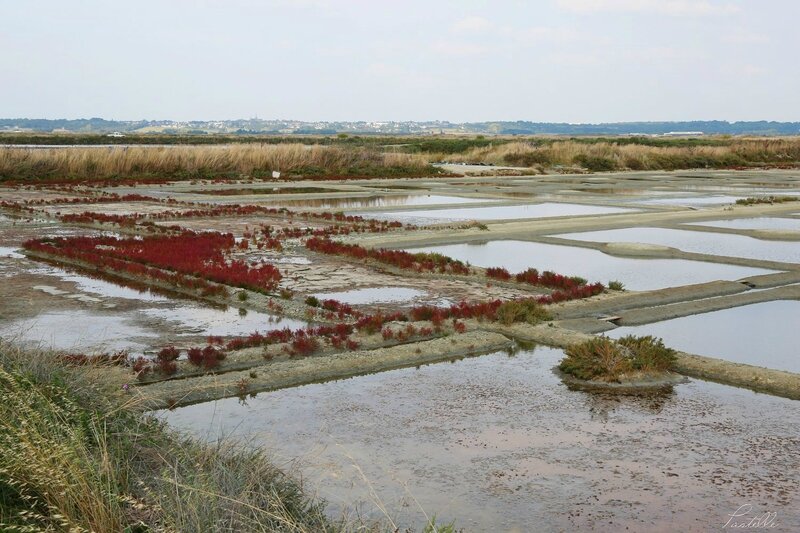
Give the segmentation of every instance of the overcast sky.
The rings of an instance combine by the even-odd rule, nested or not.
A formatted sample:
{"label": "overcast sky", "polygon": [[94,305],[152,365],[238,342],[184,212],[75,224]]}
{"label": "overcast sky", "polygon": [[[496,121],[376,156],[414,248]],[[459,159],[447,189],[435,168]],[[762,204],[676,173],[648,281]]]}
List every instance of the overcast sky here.
{"label": "overcast sky", "polygon": [[800,120],[800,0],[537,0],[450,1],[430,0],[138,0],[126,2],[91,0],[0,0],[0,117],[207,120],[257,117],[309,120],[447,120],[454,121],[517,120],[572,122],[656,120]]}

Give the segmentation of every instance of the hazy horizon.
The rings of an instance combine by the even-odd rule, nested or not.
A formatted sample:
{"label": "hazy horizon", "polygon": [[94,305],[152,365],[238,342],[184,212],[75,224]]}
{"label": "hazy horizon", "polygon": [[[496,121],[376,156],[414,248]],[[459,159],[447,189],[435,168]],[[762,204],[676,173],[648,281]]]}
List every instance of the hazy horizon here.
{"label": "hazy horizon", "polygon": [[337,2],[326,0],[213,0],[109,4],[95,0],[72,4],[46,0],[34,3],[4,3],[0,8],[6,27],[0,38],[5,53],[0,58],[0,115],[13,118],[208,121],[258,117],[267,120],[328,121],[447,121],[451,122],[524,121],[581,124],[710,120],[800,122],[796,96],[800,91],[800,72],[791,66],[800,40],[796,27],[800,4],[786,0],[553,0],[534,3],[469,1],[409,2],[399,5],[352,0]]}

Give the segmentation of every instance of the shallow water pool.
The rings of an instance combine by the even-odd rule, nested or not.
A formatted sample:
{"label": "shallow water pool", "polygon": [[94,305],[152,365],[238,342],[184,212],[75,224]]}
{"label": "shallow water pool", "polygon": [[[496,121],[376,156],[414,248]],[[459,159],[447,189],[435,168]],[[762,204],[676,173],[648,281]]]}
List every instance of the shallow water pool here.
{"label": "shallow water pool", "polygon": [[646,397],[623,397],[569,390],[551,370],[563,355],[559,349],[539,348],[512,356],[503,353],[275,391],[242,401],[234,398],[160,413],[171,425],[213,442],[223,435],[243,438],[252,446],[263,447],[276,463],[303,477],[307,491],[326,499],[333,517],[354,503],[365,518],[384,518],[377,501],[400,529],[421,530],[428,516],[436,515],[439,523],[453,521],[466,531],[499,531],[650,530],[655,523],[682,530],[707,530],[720,527],[744,500],[779,514],[787,531],[800,526],[797,510],[800,455],[786,452],[796,446],[800,412],[793,401],[700,381],[677,386],[672,394]]}
{"label": "shallow water pool", "polygon": [[794,336],[800,328],[800,301],[771,301],[668,320],[651,324],[621,327],[607,333],[609,337],[618,338],[629,334],[640,335],[652,335],[663,338],[666,345],[681,351],[723,359],[735,362],[800,373],[800,352]]}
{"label": "shallow water pool", "polygon": [[180,336],[200,335],[205,336],[245,336],[257,331],[262,332],[282,328],[299,329],[308,325],[306,322],[250,310],[240,310],[235,308],[219,309],[206,306],[189,304],[182,304],[178,306],[153,308],[142,310],[145,315],[165,321]]}
{"label": "shallow water pool", "polygon": [[563,238],[586,241],[603,242],[647,243],[672,247],[685,251],[713,255],[719,255],[794,263],[800,263],[800,242],[779,242],[762,240],[746,236],[685,230],[644,227],[556,235]]}
{"label": "shallow water pool", "polygon": [[471,220],[494,220],[540,218],[548,218],[552,217],[609,214],[627,212],[633,210],[625,208],[549,202],[544,203],[506,206],[498,206],[444,209],[388,212],[384,213],[368,214],[369,218],[398,220],[410,223],[427,224],[445,222],[453,222]]}
{"label": "shallow water pool", "polygon": [[684,206],[694,207],[713,206],[733,204],[739,199],[744,198],[744,196],[714,195],[706,195],[702,196],[679,197],[663,198],[657,198],[645,200],[636,200],[636,203],[646,205]]}
{"label": "shallow water pool", "polygon": [[800,219],[774,217],[758,217],[754,218],[750,218],[723,220],[718,220],[702,222],[686,223],[689,225],[697,225],[714,227],[749,230],[781,230],[800,231]]}
{"label": "shallow water pool", "polygon": [[158,337],[158,333],[148,328],[137,325],[130,316],[102,314],[81,310],[45,312],[33,318],[17,320],[0,325],[0,335],[6,340],[40,348],[79,353],[108,353],[121,350],[127,350],[133,353],[140,353],[149,347],[150,343]]}
{"label": "shallow water pool", "polygon": [[324,209],[338,209],[377,207],[410,206],[416,206],[442,204],[468,204],[499,201],[497,199],[483,198],[472,198],[456,196],[434,195],[388,195],[384,196],[356,197],[329,198],[319,199],[286,200],[280,201],[274,205],[292,207],[312,207]]}
{"label": "shallow water pool", "polygon": [[599,281],[606,283],[612,280],[622,281],[626,289],[634,290],[647,290],[700,283],[717,280],[734,280],[756,275],[773,273],[769,270],[704,262],[670,259],[635,259],[614,257],[593,249],[522,241],[493,241],[483,244],[459,244],[428,247],[408,250],[440,253],[481,267],[502,266],[514,273],[533,267],[541,271],[548,270],[567,275],[577,275],[592,282]]}

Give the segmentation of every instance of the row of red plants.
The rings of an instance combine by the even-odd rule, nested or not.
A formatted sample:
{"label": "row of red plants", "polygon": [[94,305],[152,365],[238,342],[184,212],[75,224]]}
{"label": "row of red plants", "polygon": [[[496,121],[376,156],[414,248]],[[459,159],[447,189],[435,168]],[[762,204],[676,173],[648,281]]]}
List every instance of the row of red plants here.
{"label": "row of red plants", "polygon": [[40,198],[25,200],[25,205],[49,205],[72,204],[108,204],[126,202],[158,202],[172,204],[178,203],[178,200],[168,199],[161,199],[136,193],[126,194],[119,194],[113,193],[106,193],[100,196],[84,196],[73,198]]}
{"label": "row of red plants", "polygon": [[377,231],[386,231],[390,229],[404,227],[401,222],[389,221],[368,220],[356,215],[349,215],[339,212],[324,212],[292,211],[286,208],[279,208],[254,205],[218,205],[203,203],[188,204],[184,202],[183,205],[193,205],[194,209],[175,211],[165,211],[148,215],[152,219],[205,218],[231,216],[259,215],[280,216],[289,220],[298,219],[307,221],[316,220],[328,222],[335,222],[351,224],[356,223],[366,223]]}
{"label": "row of red plants", "polygon": [[368,249],[356,244],[347,244],[321,237],[313,237],[306,240],[305,245],[309,250],[329,255],[341,255],[361,260],[370,259],[405,270],[411,270],[419,272],[435,272],[457,274],[470,274],[472,270],[462,262],[440,254],[432,253],[412,253],[401,250],[381,249]]}
{"label": "row of red plants", "polygon": [[487,277],[503,281],[511,281],[512,279],[518,282],[523,283],[570,291],[586,285],[587,283],[585,279],[575,276],[566,276],[549,271],[540,272],[534,268],[530,268],[522,272],[512,275],[507,269],[500,267],[489,267],[485,272]]}
{"label": "row of red plants", "polygon": [[198,233],[186,230],[176,235],[158,235],[124,239],[106,236],[86,237],[87,236],[32,240],[26,242],[23,247],[51,255],[81,260],[103,268],[135,274],[153,275],[153,269],[163,269],[183,275],[199,278],[198,283],[208,280],[223,284],[264,292],[274,291],[282,277],[279,270],[272,265],[265,263],[252,265],[244,261],[228,259],[227,254],[234,248],[235,240],[232,235],[213,232]]}
{"label": "row of red plants", "polygon": [[135,193],[122,195],[114,193],[106,193],[98,196],[65,197],[47,198],[29,199],[16,202],[4,202],[4,207],[15,208],[23,206],[35,206],[71,204],[93,204],[110,203],[133,202],[142,202],[147,201],[151,202],[178,203],[175,199],[160,199]]}
{"label": "row of red plants", "polygon": [[[408,312],[382,313],[367,315],[354,310],[347,305],[333,300],[311,301],[309,305],[334,310],[348,309],[351,314],[359,317],[354,324],[343,323],[315,326],[294,330],[287,328],[272,330],[265,333],[255,332],[246,337],[239,337],[226,341],[220,337],[209,337],[206,348],[189,348],[186,359],[193,365],[210,370],[216,368],[226,355],[226,351],[234,351],[248,348],[284,344],[283,351],[291,356],[310,356],[321,349],[323,340],[336,349],[357,350],[361,345],[350,337],[357,331],[367,335],[379,332],[385,341],[393,340],[405,342],[414,338],[428,338],[441,332],[445,322],[451,320],[455,333],[464,333],[468,327],[462,320],[471,319],[494,321],[503,302],[498,299],[471,303],[463,301],[448,307],[439,307],[426,305],[413,307]],[[179,351],[173,347],[167,347],[158,353],[155,361],[140,358],[133,362],[133,371],[143,374],[155,368],[167,376],[176,372]],[[592,284],[561,291],[532,299],[542,305],[570,299],[588,297],[603,291],[602,284]],[[419,327],[413,324],[393,328],[388,325],[397,322],[430,322],[432,327]]]}
{"label": "row of red plants", "polygon": [[[347,244],[326,238],[313,237],[306,240],[305,246],[310,250],[329,255],[340,255],[361,260],[370,259],[402,269],[420,272],[436,272],[468,275],[473,271],[462,262],[440,254],[423,252],[413,253],[401,250],[379,249],[368,249],[356,244]],[[588,285],[585,279],[574,276],[566,276],[549,271],[540,272],[532,267],[513,276],[507,269],[500,267],[491,267],[486,270],[486,277],[504,281],[516,280],[517,282],[546,287],[559,290],[542,300],[549,303],[590,296],[603,291],[603,285],[599,283]]]}

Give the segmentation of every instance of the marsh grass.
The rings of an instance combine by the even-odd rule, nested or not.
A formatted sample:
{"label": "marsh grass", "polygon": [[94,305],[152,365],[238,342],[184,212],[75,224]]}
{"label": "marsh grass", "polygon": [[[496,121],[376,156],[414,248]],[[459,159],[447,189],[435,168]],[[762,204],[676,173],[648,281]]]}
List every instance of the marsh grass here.
{"label": "marsh grass", "polygon": [[179,179],[253,177],[271,177],[272,171],[279,171],[286,176],[343,177],[366,176],[419,176],[436,174],[437,170],[429,165],[425,156],[401,153],[383,153],[373,148],[291,144],[274,145],[235,145],[148,147],[142,146],[83,148],[52,148],[42,149],[0,148],[0,181],[68,181],[130,179]]}
{"label": "marsh grass", "polygon": [[114,374],[114,369],[89,366],[65,368],[51,354],[28,352],[0,342],[0,531],[332,531],[344,528],[325,520],[320,505],[306,498],[299,485],[272,465],[262,453],[231,442],[207,445],[175,435],[156,419],[142,414],[140,397],[122,392],[123,374]]}
{"label": "marsh grass", "polygon": [[526,141],[505,143],[473,148],[463,153],[447,156],[448,160],[454,162],[523,166],[544,169],[555,167],[581,167],[593,171],[630,170],[669,170],[695,168],[724,168],[765,165],[796,165],[800,160],[800,139],[737,139],[719,143],[690,145],[686,144],[653,145],[609,140],[593,142],[584,142],[577,140],[556,141],[548,143]]}

